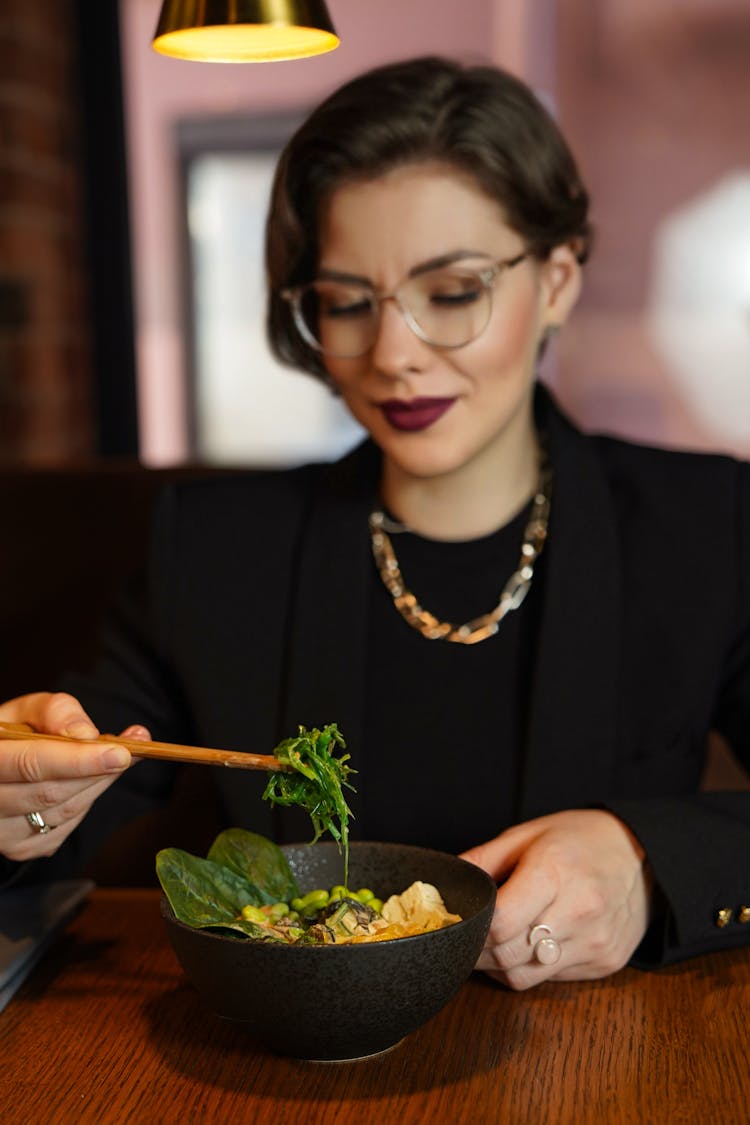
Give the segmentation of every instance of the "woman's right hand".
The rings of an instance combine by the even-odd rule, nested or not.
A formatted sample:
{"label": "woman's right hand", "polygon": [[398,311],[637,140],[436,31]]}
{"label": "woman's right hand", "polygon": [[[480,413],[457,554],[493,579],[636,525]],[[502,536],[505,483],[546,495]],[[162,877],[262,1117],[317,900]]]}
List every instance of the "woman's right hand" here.
{"label": "woman's right hand", "polygon": [[[0,854],[13,861],[25,861],[52,855],[83,819],[95,801],[131,764],[130,752],[122,745],[101,743],[89,744],[100,733],[75,697],[62,693],[36,693],[16,698],[0,705],[0,722],[29,724],[37,732],[68,735],[79,741],[70,743],[19,738],[0,740]],[[44,834],[30,824],[26,815],[37,811],[51,828]],[[122,734],[134,738],[149,738],[149,732],[142,726],[131,726]]]}

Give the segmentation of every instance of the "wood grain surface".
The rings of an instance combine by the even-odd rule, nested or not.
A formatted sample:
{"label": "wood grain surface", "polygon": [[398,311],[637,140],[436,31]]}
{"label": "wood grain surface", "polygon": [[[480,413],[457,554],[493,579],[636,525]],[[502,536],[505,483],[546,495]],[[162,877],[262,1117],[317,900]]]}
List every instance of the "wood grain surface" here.
{"label": "wood grain surface", "polygon": [[[272,1055],[238,1026],[219,1020],[207,1011],[178,968],[162,927],[156,890],[99,889],[0,1016],[0,1121],[5,1125],[45,1123],[244,1123],[286,1125],[401,1123],[601,1125],[605,1123],[692,1125],[727,1116],[738,1123],[750,1120],[750,948],[697,959],[654,973],[627,969],[604,981],[546,985],[526,993],[510,993],[476,973],[445,1009],[389,1053],[355,1063],[307,1063]],[[321,997],[321,1019],[335,1018],[335,1004],[357,999]]]}

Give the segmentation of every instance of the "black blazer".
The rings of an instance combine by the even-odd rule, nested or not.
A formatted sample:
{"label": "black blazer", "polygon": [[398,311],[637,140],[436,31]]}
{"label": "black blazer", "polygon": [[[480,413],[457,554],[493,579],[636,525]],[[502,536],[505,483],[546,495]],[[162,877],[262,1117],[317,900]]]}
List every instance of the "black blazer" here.
{"label": "black blazer", "polygon": [[[584,436],[567,421],[542,387],[537,394],[538,424],[546,434],[555,478],[549,540],[545,550],[543,605],[521,792],[521,819],[564,808],[604,805],[626,820],[645,847],[665,900],[640,959],[654,963],[750,941],[750,925],[738,921],[740,906],[750,906],[750,793],[698,794],[708,731],[718,729],[750,767],[750,467],[725,457],[658,451],[607,437]],[[157,519],[148,588],[124,603],[108,632],[104,657],[92,676],[68,682],[103,730],[117,730],[136,720],[150,727],[153,737],[265,752],[298,727],[337,721],[354,753],[361,781],[378,764],[361,760],[367,594],[371,562],[367,516],[378,482],[379,452],[367,442],[337,464],[177,484],[166,494]],[[77,833],[80,856],[89,852],[102,832],[160,800],[173,782],[174,768],[144,762],[98,802]],[[285,828],[259,800],[261,779],[249,773],[214,771],[228,822],[279,835]],[[734,921],[723,929],[716,926],[717,910],[732,907]],[[299,839],[298,824],[285,831]]]}

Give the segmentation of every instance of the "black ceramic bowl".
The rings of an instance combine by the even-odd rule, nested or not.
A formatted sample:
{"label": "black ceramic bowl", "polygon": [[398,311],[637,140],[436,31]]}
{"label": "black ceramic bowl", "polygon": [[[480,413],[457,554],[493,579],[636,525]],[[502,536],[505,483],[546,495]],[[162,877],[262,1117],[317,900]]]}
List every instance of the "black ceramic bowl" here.
{"label": "black ceramic bowl", "polygon": [[[390,941],[349,945],[306,946],[248,941],[192,928],[175,919],[166,898],[162,898],[162,912],[171,943],[181,966],[209,1008],[224,1018],[243,1022],[251,1033],[272,1049],[297,1058],[323,1060],[355,1059],[387,1050],[439,1011],[470,975],[488,932],[495,899],[495,883],[482,869],[447,853],[397,844],[358,842],[351,845],[349,886],[371,888],[384,899],[418,880],[436,885],[449,911],[460,914],[463,921],[436,931]],[[327,888],[342,881],[342,859],[334,842],[312,845],[290,845],[283,848],[303,894],[315,888]]]}

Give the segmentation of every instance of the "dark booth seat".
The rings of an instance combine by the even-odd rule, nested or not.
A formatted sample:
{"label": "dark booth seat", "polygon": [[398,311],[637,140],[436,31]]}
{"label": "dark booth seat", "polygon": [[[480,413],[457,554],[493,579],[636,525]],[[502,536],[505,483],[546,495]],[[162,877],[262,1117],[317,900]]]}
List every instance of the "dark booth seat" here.
{"label": "dark booth seat", "polygon": [[154,498],[169,473],[148,470],[137,464],[128,463],[76,469],[0,471],[0,503],[5,531],[0,559],[0,612],[4,641],[0,655],[0,697],[6,698],[32,690],[48,689],[64,669],[84,667],[94,655],[98,627],[117,590],[144,560]]}
{"label": "dark booth seat", "polygon": [[[85,669],[95,655],[100,624],[125,581],[144,563],[154,502],[164,483],[175,478],[231,472],[223,469],[186,468],[150,470],[135,462],[104,463],[78,468],[50,469],[5,469],[0,471],[0,508],[4,530],[0,552],[0,700],[32,691],[53,689],[63,671]],[[173,825],[193,824],[192,848],[204,851],[218,827],[213,810],[206,798],[205,778],[202,770],[186,770],[173,800],[162,813],[150,815],[115,835],[88,872],[102,884],[154,885],[153,860],[155,851],[177,839]]]}

